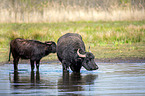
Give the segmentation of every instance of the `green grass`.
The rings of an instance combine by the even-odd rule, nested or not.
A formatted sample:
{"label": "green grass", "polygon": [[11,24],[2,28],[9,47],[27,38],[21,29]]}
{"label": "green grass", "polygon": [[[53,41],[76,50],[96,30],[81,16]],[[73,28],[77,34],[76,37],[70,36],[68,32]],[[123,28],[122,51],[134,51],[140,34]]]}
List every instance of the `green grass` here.
{"label": "green grass", "polygon": [[[86,46],[87,51],[89,46],[91,47],[91,50],[97,58],[108,58],[123,57],[121,58],[130,57],[145,57],[145,21],[119,21],[111,22],[113,21],[107,22],[103,21],[93,22],[91,21],[87,22],[81,21],[77,21],[79,22],[75,22],[55,23],[1,23],[0,26],[0,61],[5,61],[8,59],[9,47],[9,42],[14,39],[17,38],[33,39],[42,41],[42,42],[51,40],[57,42],[58,38],[64,34],[69,32],[78,33],[82,36]],[[46,60],[48,60],[57,59],[56,55],[53,54],[44,58]]]}

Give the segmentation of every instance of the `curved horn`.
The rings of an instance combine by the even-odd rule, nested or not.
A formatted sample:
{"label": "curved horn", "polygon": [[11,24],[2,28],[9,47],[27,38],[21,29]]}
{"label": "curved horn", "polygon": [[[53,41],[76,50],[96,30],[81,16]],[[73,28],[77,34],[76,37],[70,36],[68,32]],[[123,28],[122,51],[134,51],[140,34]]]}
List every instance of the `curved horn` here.
{"label": "curved horn", "polygon": [[86,57],[85,53],[84,55],[79,53],[79,48],[77,51],[78,56],[81,57],[85,58]]}

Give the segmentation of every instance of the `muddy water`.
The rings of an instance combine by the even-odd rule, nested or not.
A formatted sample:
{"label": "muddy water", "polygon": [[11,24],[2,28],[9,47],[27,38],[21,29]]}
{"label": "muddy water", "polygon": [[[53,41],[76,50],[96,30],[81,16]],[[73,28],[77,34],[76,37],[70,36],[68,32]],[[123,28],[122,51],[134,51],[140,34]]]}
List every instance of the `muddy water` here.
{"label": "muddy water", "polygon": [[29,64],[19,64],[19,71],[14,73],[13,69],[13,65],[11,64],[7,64],[0,66],[0,96],[27,95],[66,95],[89,96],[87,95],[94,96],[100,95],[113,96],[124,95],[126,96],[131,95],[140,96],[144,96],[145,94],[145,63],[121,63],[117,64],[105,63],[99,63],[98,65],[100,69],[96,71],[86,71],[83,67],[80,74],[76,73],[74,73],[71,71],[68,73],[63,73],[61,64],[57,63],[55,64],[41,64],[40,66],[40,70],[38,73],[37,71],[31,72],[30,68],[31,69]]}

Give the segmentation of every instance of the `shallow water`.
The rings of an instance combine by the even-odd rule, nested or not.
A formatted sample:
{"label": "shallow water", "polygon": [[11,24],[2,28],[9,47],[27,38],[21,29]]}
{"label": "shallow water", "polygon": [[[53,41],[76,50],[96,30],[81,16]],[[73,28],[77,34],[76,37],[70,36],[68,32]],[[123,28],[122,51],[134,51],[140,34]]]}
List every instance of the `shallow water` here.
{"label": "shallow water", "polygon": [[92,71],[86,71],[83,67],[80,74],[74,73],[72,71],[64,73],[62,72],[62,68],[61,64],[57,63],[55,64],[41,64],[40,66],[40,70],[38,73],[37,71],[31,72],[30,68],[31,69],[29,64],[19,64],[19,71],[14,73],[13,69],[13,65],[11,64],[7,64],[0,66],[0,96],[19,95],[66,95],[89,96],[87,95],[95,96],[99,95],[114,96],[122,95],[129,96],[127,95],[144,96],[145,94],[145,63],[119,63],[115,64],[109,63],[98,63],[99,69],[100,70]]}

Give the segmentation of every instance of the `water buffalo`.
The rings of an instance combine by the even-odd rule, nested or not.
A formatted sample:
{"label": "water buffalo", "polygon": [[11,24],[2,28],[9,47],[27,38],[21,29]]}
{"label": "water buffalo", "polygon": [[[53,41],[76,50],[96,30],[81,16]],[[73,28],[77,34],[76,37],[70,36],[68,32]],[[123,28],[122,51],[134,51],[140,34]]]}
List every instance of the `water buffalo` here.
{"label": "water buffalo", "polygon": [[86,52],[85,50],[85,46],[83,40],[82,42],[82,38],[79,34],[73,33],[68,33],[64,35],[59,38],[57,42],[57,46],[56,48],[58,59],[61,61],[63,68],[64,71],[67,71],[69,67],[70,67],[73,72],[80,72],[80,70],[82,66],[86,69],[90,71],[90,70],[94,70],[98,69],[98,67],[95,62],[94,59],[95,58],[93,54],[90,52]]}
{"label": "water buffalo", "polygon": [[26,59],[30,59],[31,67],[32,72],[34,69],[34,63],[36,60],[36,66],[38,71],[39,69],[39,65],[41,58],[49,54],[50,53],[55,53],[56,51],[56,43],[52,41],[50,41],[43,43],[39,41],[33,40],[29,40],[19,38],[12,40],[10,43],[9,61],[10,61],[10,57],[12,52],[14,66],[14,70],[18,70],[17,65],[18,67],[18,64],[19,58]]}

